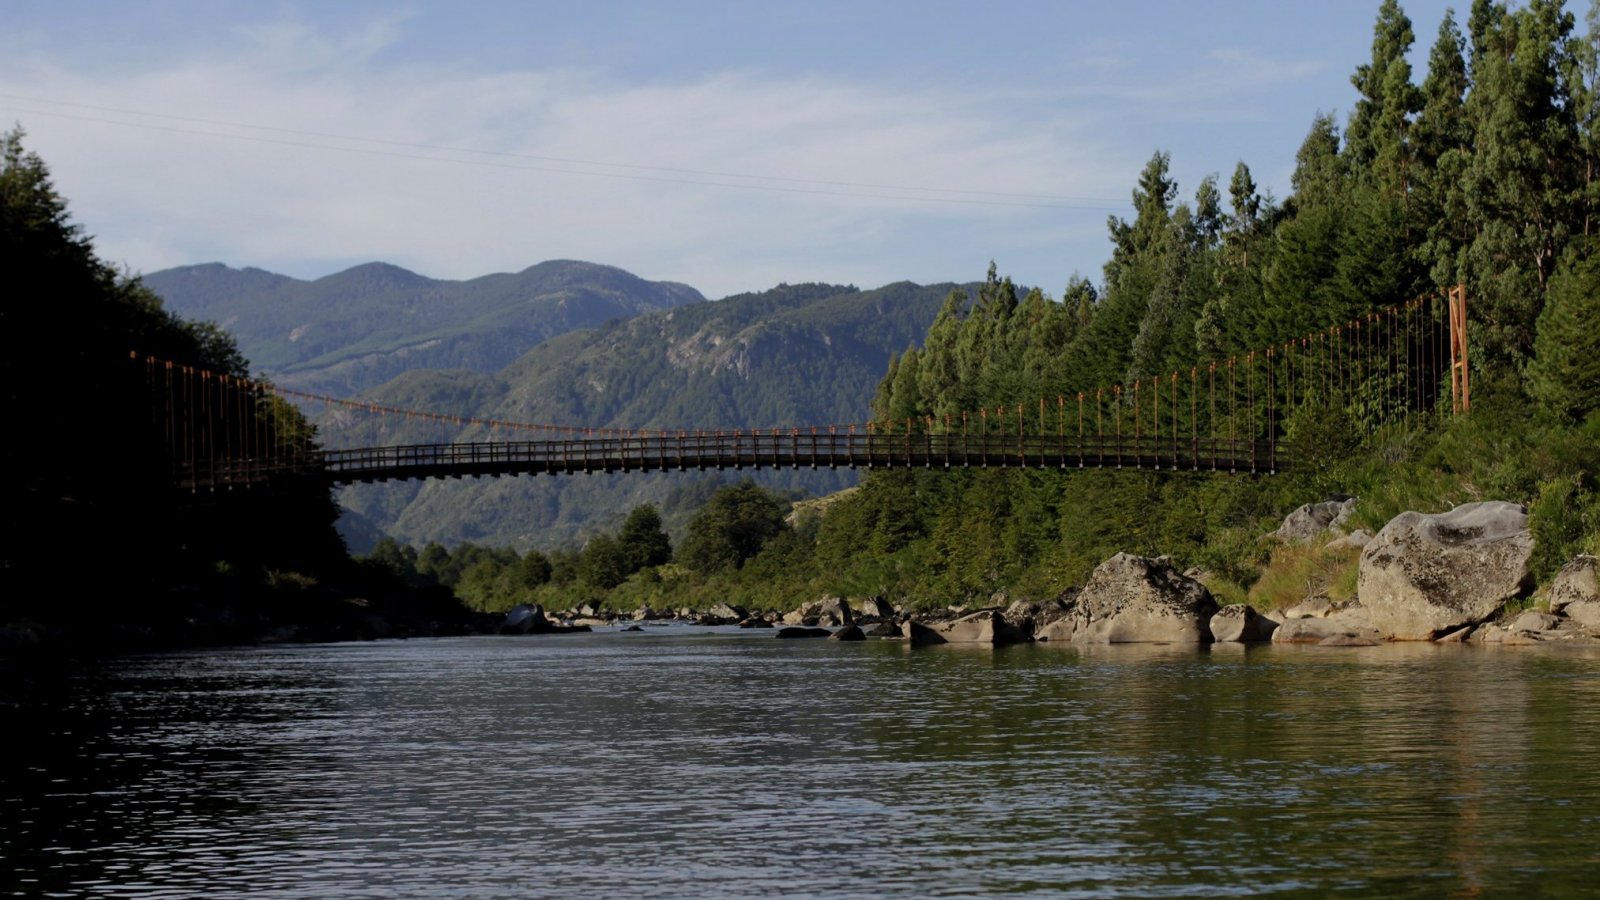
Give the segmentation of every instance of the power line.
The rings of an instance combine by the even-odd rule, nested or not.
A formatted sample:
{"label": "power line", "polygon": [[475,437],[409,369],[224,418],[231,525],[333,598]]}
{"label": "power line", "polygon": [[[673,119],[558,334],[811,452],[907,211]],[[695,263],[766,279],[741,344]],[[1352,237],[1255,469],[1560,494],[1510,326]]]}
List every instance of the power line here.
{"label": "power line", "polygon": [[[1055,209],[1114,210],[1126,208],[1126,202],[1100,198],[912,186],[746,174],[589,160],[396,141],[325,132],[274,127],[44,99],[0,92],[1,99],[210,126],[370,144],[380,146],[624,170],[772,182],[779,184],[751,184],[683,178],[524,165],[371,149],[186,128],[1,105],[0,110],[162,132],[389,157],[461,164],[482,167],[760,191],[903,201],[925,201],[950,204]],[[866,193],[862,191],[897,191],[903,194]],[[816,185],[815,189],[778,185]],[[844,188],[848,190],[825,190],[821,188]]]}

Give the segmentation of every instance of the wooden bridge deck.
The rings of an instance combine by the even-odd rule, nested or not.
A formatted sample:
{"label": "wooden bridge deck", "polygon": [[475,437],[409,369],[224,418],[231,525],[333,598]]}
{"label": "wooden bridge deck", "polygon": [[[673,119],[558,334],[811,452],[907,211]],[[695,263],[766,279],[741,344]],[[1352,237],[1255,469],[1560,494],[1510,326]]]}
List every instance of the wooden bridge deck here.
{"label": "wooden bridge deck", "polygon": [[178,473],[180,486],[193,490],[259,483],[288,472],[343,484],[412,479],[519,475],[764,469],[1023,468],[1050,469],[1114,468],[1271,474],[1287,467],[1280,447],[1273,442],[1166,436],[1089,437],[1036,435],[1010,436],[722,433],[554,440],[401,445],[289,454],[263,459],[205,461]]}

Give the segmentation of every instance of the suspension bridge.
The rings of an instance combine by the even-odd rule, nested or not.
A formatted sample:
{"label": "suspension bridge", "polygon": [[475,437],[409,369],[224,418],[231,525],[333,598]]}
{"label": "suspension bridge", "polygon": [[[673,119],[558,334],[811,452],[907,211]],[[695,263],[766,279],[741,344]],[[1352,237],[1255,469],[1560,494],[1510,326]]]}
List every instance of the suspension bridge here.
{"label": "suspension bridge", "polygon": [[[1458,287],[1379,310],[1250,352],[1121,383],[967,411],[855,423],[723,429],[623,429],[522,422],[397,407],[288,389],[130,352],[130,363],[147,382],[152,426],[165,436],[174,485],[194,492],[256,486],[284,477],[316,478],[335,484],[410,479],[521,475],[780,468],[1119,468],[1271,474],[1295,465],[1289,431],[1297,413],[1309,407],[1340,410],[1365,433],[1395,427],[1446,402],[1455,413],[1470,408],[1465,289]],[[488,438],[321,450],[291,408],[319,403],[355,414],[472,430]]]}

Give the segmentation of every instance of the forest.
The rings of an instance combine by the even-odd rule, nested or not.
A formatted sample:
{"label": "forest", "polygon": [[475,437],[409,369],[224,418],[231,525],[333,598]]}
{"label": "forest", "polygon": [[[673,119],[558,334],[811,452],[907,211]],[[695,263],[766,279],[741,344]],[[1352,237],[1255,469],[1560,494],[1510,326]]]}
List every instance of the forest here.
{"label": "forest", "polygon": [[[1582,27],[1556,0],[1535,0],[1522,7],[1476,0],[1463,27],[1450,13],[1440,22],[1420,82],[1407,61],[1416,33],[1398,2],[1384,0],[1374,26],[1372,56],[1351,75],[1360,97],[1344,122],[1317,114],[1296,157],[1289,197],[1262,195],[1245,161],[1181,198],[1164,151],[1151,156],[1132,192],[1133,216],[1108,221],[1111,254],[1099,284],[1075,276],[1058,298],[1019,289],[993,265],[980,288],[952,291],[923,342],[893,358],[874,398],[874,419],[883,428],[1136,381],[1293,339],[1317,328],[1464,285],[1469,302],[1473,403],[1470,415],[1453,416],[1447,395],[1411,412],[1400,427],[1374,427],[1381,374],[1341,395],[1312,396],[1277,426],[1302,463],[1271,478],[1119,471],[875,472],[819,515],[805,507],[784,519],[787,500],[745,484],[723,489],[696,519],[674,563],[652,566],[585,566],[590,556],[614,555],[614,536],[557,555],[536,579],[496,579],[491,564],[460,590],[489,608],[533,598],[560,609],[591,598],[618,608],[698,606],[704,597],[778,608],[822,594],[884,597],[913,606],[984,603],[998,591],[1035,600],[1056,596],[1116,551],[1168,556],[1199,570],[1218,597],[1269,607],[1318,589],[1336,596],[1354,591],[1354,554],[1284,549],[1262,539],[1289,509],[1336,494],[1359,496],[1358,524],[1374,532],[1403,509],[1436,511],[1477,499],[1506,499],[1529,504],[1536,538],[1536,575],[1545,580],[1574,553],[1600,549],[1600,296],[1597,57],[1600,4],[1591,5]],[[759,549],[709,557],[693,551],[709,532],[727,539],[747,531]],[[719,531],[717,506],[762,506],[750,524]],[[397,569],[417,576],[388,546]]]}
{"label": "forest", "polygon": [[[129,351],[242,377],[247,364],[224,331],[171,316],[143,284],[99,260],[19,130],[4,135],[0,175],[0,245],[18,284],[51,285],[48,300],[9,291],[0,307],[6,409],[45,444],[7,441],[6,509],[27,526],[4,546],[0,576],[8,621],[136,617],[179,627],[204,607],[248,599],[250,614],[375,597],[421,597],[436,618],[450,592],[483,612],[515,605],[698,608],[720,601],[782,609],[823,594],[932,606],[1057,597],[1117,551],[1166,556],[1197,570],[1220,599],[1270,607],[1315,589],[1336,597],[1354,590],[1352,554],[1280,546],[1263,538],[1292,507],[1336,495],[1358,496],[1357,524],[1374,531],[1402,510],[1438,511],[1469,500],[1502,499],[1529,504],[1541,581],[1577,552],[1600,553],[1600,146],[1600,2],[1579,22],[1555,0],[1520,5],[1475,0],[1464,24],[1446,15],[1419,80],[1406,60],[1417,36],[1398,2],[1384,0],[1374,27],[1372,54],[1351,76],[1360,97],[1344,121],[1317,114],[1297,154],[1289,197],[1264,195],[1244,161],[1182,193],[1163,151],[1152,154],[1132,190],[1132,215],[1108,220],[1111,252],[1099,283],[1075,276],[1058,297],[1019,288],[993,264],[981,284],[951,291],[924,337],[890,359],[872,404],[874,426],[883,430],[1149,379],[1293,340],[1331,322],[1356,320],[1461,285],[1467,293],[1473,385],[1471,413],[1454,414],[1441,381],[1395,416],[1394,385],[1373,369],[1341,392],[1302,390],[1281,417],[1224,423],[1283,440],[1297,464],[1272,477],[1117,470],[871,471],[858,488],[807,501],[742,481],[713,491],[672,540],[656,506],[638,505],[616,531],[591,536],[582,548],[548,546],[524,552],[467,544],[414,548],[386,539],[369,558],[351,562],[332,526],[337,509],[321,481],[288,479],[273,489],[184,496],[171,490],[172,473],[145,383],[128,372]],[[290,405],[272,407],[265,428],[309,440],[315,429]]]}

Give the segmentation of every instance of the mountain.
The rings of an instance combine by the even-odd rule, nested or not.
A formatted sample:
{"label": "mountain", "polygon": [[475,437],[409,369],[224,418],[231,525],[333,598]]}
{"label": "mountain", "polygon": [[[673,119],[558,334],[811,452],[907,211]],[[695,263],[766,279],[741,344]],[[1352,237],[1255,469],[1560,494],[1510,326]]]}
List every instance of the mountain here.
{"label": "mountain", "polygon": [[231,333],[250,362],[284,386],[345,396],[418,368],[459,368],[491,374],[549,338],[647,312],[698,303],[706,299],[693,288],[678,283],[646,281],[615,267],[572,261],[547,261],[514,274],[492,274],[464,281],[435,280],[386,263],[369,263],[308,282],[254,268],[236,269],[216,263],[163,270],[144,276],[143,283],[161,296],[168,309],[187,318],[215,321]]}
{"label": "mountain", "polygon": [[[868,291],[846,286],[802,284],[658,311],[549,339],[492,374],[466,371],[411,371],[362,394],[375,403],[408,409],[437,410],[501,420],[636,429],[768,427],[866,421],[872,397],[892,355],[920,342],[954,284],[926,286],[899,283]],[[483,543],[547,547],[576,542],[597,528],[613,528],[638,502],[658,503],[670,526],[678,526],[719,480],[705,473],[506,478],[354,486],[343,491],[341,503],[402,540]],[[485,430],[335,411],[319,422],[329,447],[489,438]],[[854,472],[762,472],[759,479],[770,487],[815,494],[853,484]],[[729,472],[720,480],[751,474]]]}

